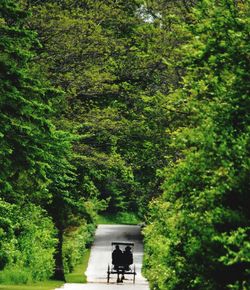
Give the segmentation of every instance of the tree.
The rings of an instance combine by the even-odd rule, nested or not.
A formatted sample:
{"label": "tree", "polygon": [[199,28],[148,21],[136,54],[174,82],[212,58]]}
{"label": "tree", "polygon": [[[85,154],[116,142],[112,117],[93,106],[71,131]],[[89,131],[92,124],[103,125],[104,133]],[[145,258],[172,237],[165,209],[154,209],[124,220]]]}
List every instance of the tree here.
{"label": "tree", "polygon": [[39,46],[36,33],[27,28],[27,14],[21,7],[20,3],[11,0],[1,1],[1,16],[0,20],[1,44],[0,64],[1,68],[0,76],[1,80],[0,87],[1,96],[0,107],[0,146],[1,150],[0,159],[2,166],[0,176],[0,184],[1,196],[5,202],[18,205],[19,210],[27,203],[34,204],[47,210],[57,229],[59,241],[55,257],[56,261],[56,271],[55,276],[60,279],[64,279],[62,260],[62,232],[70,222],[80,216],[90,220],[90,213],[87,213],[84,197],[78,194],[74,184],[76,174],[72,161],[72,155],[71,144],[73,136],[69,133],[56,128],[54,119],[55,115],[54,104],[63,99],[63,93],[53,88],[40,71],[40,67],[34,64],[35,51]]}
{"label": "tree", "polygon": [[0,108],[1,114],[1,163],[3,166],[1,172],[1,188],[2,196],[7,200],[11,202],[19,200],[21,202],[28,198],[32,202],[48,196],[45,189],[49,181],[45,173],[51,156],[50,151],[50,139],[53,133],[54,128],[51,122],[48,118],[51,114],[50,99],[57,96],[58,92],[50,88],[46,88],[45,84],[40,81],[38,77],[32,74],[31,62],[33,55],[33,48],[36,43],[35,34],[24,27],[26,13],[11,1],[2,1],[1,6],[1,100]]}
{"label": "tree", "polygon": [[169,103],[175,106],[175,114],[185,116],[185,122],[171,130],[173,154],[170,166],[163,172],[165,179],[163,196],[151,203],[151,222],[145,231],[148,255],[145,262],[149,269],[147,273],[155,289],[246,289],[249,282],[248,270],[250,261],[248,252],[249,246],[249,201],[248,197],[249,153],[249,100],[247,96],[249,91],[248,74],[249,30],[247,25],[249,16],[249,1],[239,2],[225,0],[220,2],[214,1],[201,1],[193,12],[193,24],[186,25],[186,33],[191,36],[190,42],[182,47],[182,62],[186,65],[187,71],[182,83],[182,87],[169,95]]}
{"label": "tree", "polygon": [[88,180],[93,186],[93,190],[100,193],[102,198],[110,199],[110,210],[116,210],[141,207],[147,203],[151,196],[159,194],[160,179],[156,173],[158,168],[163,168],[168,139],[165,130],[167,119],[164,113],[164,95],[169,89],[169,83],[174,77],[168,68],[166,62],[169,47],[165,47],[168,41],[165,31],[157,21],[148,21],[147,11],[142,9],[143,5],[142,1],[125,1],[109,2],[97,1],[84,1],[80,3],[73,1],[62,1],[30,2],[33,15],[30,19],[30,25],[39,32],[40,39],[44,46],[40,54],[39,61],[55,85],[63,88],[66,92],[67,104],[60,117],[60,123],[80,136],[74,147],[77,156],[76,163],[79,179],[79,187],[86,188],[82,183],[82,179]]}

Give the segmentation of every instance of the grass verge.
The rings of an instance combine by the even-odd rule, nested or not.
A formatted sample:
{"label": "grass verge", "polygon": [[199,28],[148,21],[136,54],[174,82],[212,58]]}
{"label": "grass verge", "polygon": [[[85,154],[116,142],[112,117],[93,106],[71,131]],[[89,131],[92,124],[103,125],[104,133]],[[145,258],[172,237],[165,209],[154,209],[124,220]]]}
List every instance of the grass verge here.
{"label": "grass verge", "polygon": [[90,249],[87,249],[82,258],[81,263],[77,265],[72,273],[66,274],[66,279],[67,283],[85,283],[87,282],[87,278],[85,274],[86,269],[87,269],[89,257],[90,255]]}
{"label": "grass verge", "polygon": [[135,225],[140,223],[140,221],[138,217],[135,213],[131,212],[120,212],[115,214],[107,213],[103,213],[103,214],[98,216],[97,223],[98,224],[120,224]]}
{"label": "grass verge", "polygon": [[53,290],[60,287],[64,284],[62,281],[45,281],[43,282],[39,282],[30,284],[20,285],[1,285],[0,283],[0,290]]}

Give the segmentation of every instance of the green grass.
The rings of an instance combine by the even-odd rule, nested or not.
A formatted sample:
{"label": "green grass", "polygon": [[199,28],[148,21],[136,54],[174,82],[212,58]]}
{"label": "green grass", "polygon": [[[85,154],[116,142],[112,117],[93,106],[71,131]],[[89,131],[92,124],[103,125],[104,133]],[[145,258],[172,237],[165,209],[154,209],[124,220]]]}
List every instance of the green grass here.
{"label": "green grass", "polygon": [[90,249],[88,249],[84,254],[81,263],[78,265],[77,265],[72,273],[66,274],[66,279],[67,283],[85,283],[87,282],[87,278],[85,274],[84,274],[87,268],[89,258],[90,254]]}
{"label": "green grass", "polygon": [[39,282],[30,284],[20,285],[1,285],[0,283],[0,290],[53,290],[56,288],[61,287],[64,283],[60,281],[46,281],[42,282]]}
{"label": "green grass", "polygon": [[140,221],[138,217],[135,213],[131,212],[121,212],[119,213],[113,214],[107,213],[103,213],[103,214],[98,216],[97,223],[100,224],[128,224],[135,225],[140,223]]}

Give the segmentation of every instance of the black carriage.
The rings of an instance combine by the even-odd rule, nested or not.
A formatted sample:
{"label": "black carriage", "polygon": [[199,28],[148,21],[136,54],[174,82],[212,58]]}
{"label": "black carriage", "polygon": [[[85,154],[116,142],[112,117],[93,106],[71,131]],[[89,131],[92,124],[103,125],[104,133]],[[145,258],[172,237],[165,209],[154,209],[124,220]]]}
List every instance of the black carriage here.
{"label": "black carriage", "polygon": [[125,280],[126,280],[125,275],[133,275],[133,283],[135,283],[136,270],[135,265],[133,262],[133,257],[134,243],[128,242],[113,242],[111,243],[112,251],[112,263],[108,265],[107,274],[107,283],[111,282],[110,281],[110,277],[113,273],[117,275],[117,283],[122,283],[124,279]]}

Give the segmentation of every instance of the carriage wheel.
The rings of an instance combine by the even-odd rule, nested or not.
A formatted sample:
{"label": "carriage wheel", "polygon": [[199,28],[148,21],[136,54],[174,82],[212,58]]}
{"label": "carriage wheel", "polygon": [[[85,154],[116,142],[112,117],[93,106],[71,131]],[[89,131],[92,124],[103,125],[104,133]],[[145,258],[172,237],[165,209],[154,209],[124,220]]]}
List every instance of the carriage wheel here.
{"label": "carriage wheel", "polygon": [[135,283],[136,269],[134,264],[134,271],[133,280],[133,284],[135,284]]}
{"label": "carriage wheel", "polygon": [[109,283],[110,277],[110,266],[108,264],[107,277],[107,283]]}

